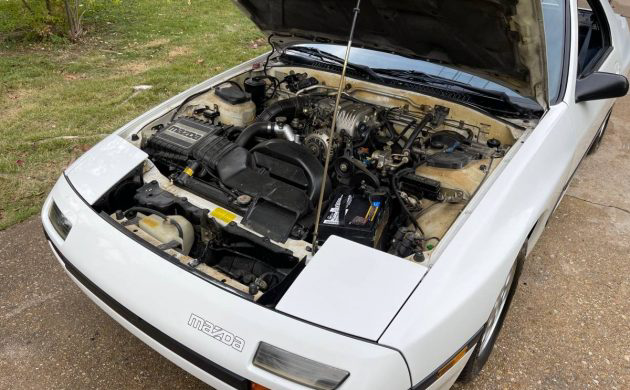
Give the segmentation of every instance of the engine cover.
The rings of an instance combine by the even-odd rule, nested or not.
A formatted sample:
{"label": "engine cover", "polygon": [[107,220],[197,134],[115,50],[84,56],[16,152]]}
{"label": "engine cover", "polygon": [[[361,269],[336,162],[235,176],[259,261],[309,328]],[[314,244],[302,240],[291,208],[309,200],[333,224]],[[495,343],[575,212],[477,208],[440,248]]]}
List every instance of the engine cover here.
{"label": "engine cover", "polygon": [[150,155],[152,151],[165,153],[172,153],[173,157],[178,156],[178,159],[185,158],[190,156],[195,145],[207,136],[211,134],[215,134],[221,131],[221,127],[198,121],[191,118],[179,118],[178,120],[159,131],[147,141],[146,148]]}
{"label": "engine cover", "polygon": [[[226,138],[223,127],[183,117],[160,130],[148,140],[145,149],[153,159],[165,164],[175,172],[181,172],[175,176],[174,182],[198,194],[244,214],[243,223],[257,232],[278,242],[284,242],[292,234],[299,236],[312,225],[312,213],[325,177],[323,167],[305,146],[284,140],[274,139],[259,144],[250,151]],[[246,211],[242,206],[235,210],[233,203],[239,194],[249,195],[252,199]],[[192,174],[181,173],[194,161],[203,167]],[[216,183],[218,177],[220,185]]]}
{"label": "engine cover", "polygon": [[[275,139],[261,143],[250,151],[237,146],[217,162],[216,171],[224,184],[229,187],[251,196],[254,200],[246,213],[243,223],[258,232],[278,242],[284,242],[291,233],[300,234],[293,230],[298,223],[303,227],[308,224],[309,217],[315,209],[315,204],[323,183],[324,171],[320,162],[308,152],[306,147],[289,141]],[[201,160],[214,159],[213,154]]]}

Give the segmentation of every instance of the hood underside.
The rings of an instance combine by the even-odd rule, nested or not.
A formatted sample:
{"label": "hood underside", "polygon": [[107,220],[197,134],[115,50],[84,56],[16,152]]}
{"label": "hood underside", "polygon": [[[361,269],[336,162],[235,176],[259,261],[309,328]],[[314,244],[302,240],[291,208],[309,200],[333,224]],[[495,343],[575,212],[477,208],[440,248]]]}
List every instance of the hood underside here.
{"label": "hood underside", "polygon": [[[403,0],[394,2],[383,0],[362,0],[353,42],[353,46],[394,53],[405,56],[427,60],[450,66],[501,84],[537,101],[542,107],[547,107],[545,54],[541,0]],[[273,40],[275,46],[281,48],[300,43],[310,42],[346,44],[348,37],[356,0],[325,0],[316,2],[307,0],[238,0],[237,3],[263,32],[274,35]]]}

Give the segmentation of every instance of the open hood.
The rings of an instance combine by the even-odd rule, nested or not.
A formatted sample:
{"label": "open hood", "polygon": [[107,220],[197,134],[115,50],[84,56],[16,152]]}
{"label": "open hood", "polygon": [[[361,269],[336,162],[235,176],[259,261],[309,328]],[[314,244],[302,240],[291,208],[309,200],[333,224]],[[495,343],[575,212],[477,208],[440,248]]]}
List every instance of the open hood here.
{"label": "open hood", "polygon": [[[512,89],[524,96],[535,99],[543,108],[548,107],[543,21],[540,0],[483,0],[475,1],[453,0],[363,0],[353,40],[354,46],[394,53],[405,56],[441,63],[490,80]],[[310,42],[347,44],[352,18],[356,0],[236,0],[236,2],[263,32],[274,35],[273,42],[276,47],[281,48],[300,43]]]}

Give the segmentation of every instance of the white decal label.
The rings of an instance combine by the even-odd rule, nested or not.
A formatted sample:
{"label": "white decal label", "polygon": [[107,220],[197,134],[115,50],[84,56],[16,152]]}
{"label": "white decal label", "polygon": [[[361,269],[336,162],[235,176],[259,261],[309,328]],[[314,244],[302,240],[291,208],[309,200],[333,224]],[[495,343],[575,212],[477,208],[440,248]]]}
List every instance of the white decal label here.
{"label": "white decal label", "polygon": [[188,321],[188,325],[209,336],[227,345],[240,352],[244,349],[245,342],[243,339],[195,314],[192,313]]}
{"label": "white decal label", "polygon": [[346,199],[345,200],[345,215],[348,211],[353,199],[352,194],[347,196],[340,196],[333,207],[329,209],[328,214],[326,218],[323,222],[324,224],[339,225],[340,223],[340,212],[342,208],[342,200]]}

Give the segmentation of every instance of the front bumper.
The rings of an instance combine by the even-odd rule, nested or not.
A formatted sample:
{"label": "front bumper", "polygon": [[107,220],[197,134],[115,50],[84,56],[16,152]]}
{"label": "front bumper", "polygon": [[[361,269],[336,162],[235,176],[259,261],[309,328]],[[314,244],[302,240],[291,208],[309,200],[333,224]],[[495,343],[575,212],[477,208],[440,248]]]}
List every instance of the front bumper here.
{"label": "front bumper", "polygon": [[[305,357],[349,371],[350,375],[339,389],[408,389],[411,385],[409,371],[403,356],[398,350],[334,332],[255,304],[209,282],[168,261],[121,231],[95,212],[73,189],[64,176],[56,184],[44,205],[42,213],[43,225],[54,252],[69,274],[87,295],[114,319],[154,349],[176,364],[217,389],[247,389],[251,380],[274,389],[296,389],[302,386],[255,367],[252,360],[259,343],[263,341]],[[59,237],[48,220],[48,213],[53,199],[60,209],[72,222],[73,227],[65,241]],[[212,323],[212,332],[205,332],[199,327],[191,326],[192,316]],[[236,348],[228,342],[231,336],[243,339],[243,345]]]}

